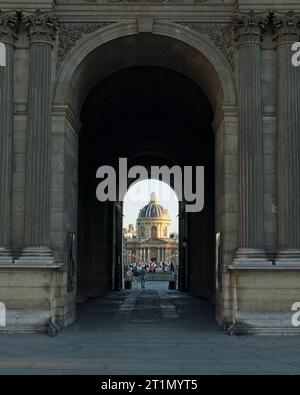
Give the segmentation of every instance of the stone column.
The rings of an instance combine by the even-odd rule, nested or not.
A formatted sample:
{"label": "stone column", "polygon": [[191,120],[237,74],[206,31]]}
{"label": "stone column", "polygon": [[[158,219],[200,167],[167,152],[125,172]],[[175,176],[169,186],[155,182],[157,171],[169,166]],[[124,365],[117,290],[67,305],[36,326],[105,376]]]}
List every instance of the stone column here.
{"label": "stone column", "polygon": [[248,14],[239,13],[234,18],[234,23],[235,39],[237,44],[239,59],[238,71],[239,75],[239,105],[240,109],[239,116],[240,120],[239,131],[239,150],[240,182],[240,243],[236,258],[255,258],[260,259],[266,256],[263,249],[264,243],[264,220],[263,216],[264,210],[264,193],[263,140],[262,107],[261,64],[261,45],[263,38],[264,27],[268,20],[268,16],[258,16],[252,11]]}
{"label": "stone column", "polygon": [[278,161],[277,166],[278,230],[278,258],[300,259],[300,69],[293,66],[291,61],[292,55],[291,48],[293,43],[299,41],[300,33],[300,15],[295,15],[292,11],[284,15],[276,14],[273,17],[273,23],[274,39],[276,43],[277,51],[277,154]]}
{"label": "stone column", "polygon": [[13,93],[14,53],[14,45],[16,37],[16,27],[18,22],[17,13],[2,13],[0,10],[0,41],[6,46],[6,66],[0,67],[0,263],[13,263],[13,258],[11,248],[11,215],[12,169],[12,144],[13,122],[13,106],[14,102]]}
{"label": "stone column", "polygon": [[56,20],[54,16],[38,11],[34,14],[21,15],[27,31],[30,45],[30,70],[28,116],[26,171],[26,201],[25,224],[25,247],[19,261],[47,263],[54,260],[49,244],[49,181],[50,176],[49,165],[50,136],[51,126],[51,100],[52,96],[51,73],[51,59],[53,43],[56,31]]}

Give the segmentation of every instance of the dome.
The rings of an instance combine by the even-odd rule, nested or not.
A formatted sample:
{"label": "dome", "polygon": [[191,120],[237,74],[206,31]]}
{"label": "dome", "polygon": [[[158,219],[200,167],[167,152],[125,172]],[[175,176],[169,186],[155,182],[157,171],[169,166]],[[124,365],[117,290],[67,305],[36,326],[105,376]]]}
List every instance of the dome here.
{"label": "dome", "polygon": [[158,200],[154,192],[152,192],[150,202],[140,210],[139,216],[138,219],[156,218],[169,219],[169,215],[168,210],[161,205],[160,205]]}

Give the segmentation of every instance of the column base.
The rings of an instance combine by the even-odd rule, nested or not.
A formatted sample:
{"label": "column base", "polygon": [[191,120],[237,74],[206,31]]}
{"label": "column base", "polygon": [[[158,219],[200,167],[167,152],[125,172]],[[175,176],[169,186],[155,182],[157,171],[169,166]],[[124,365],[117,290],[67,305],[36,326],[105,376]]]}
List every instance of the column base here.
{"label": "column base", "polygon": [[28,247],[23,249],[18,261],[19,264],[34,264],[41,265],[52,264],[56,261],[55,260],[52,250],[49,247],[45,246],[41,246],[39,247]]}
{"label": "column base", "polygon": [[260,260],[264,261],[267,260],[267,254],[265,250],[263,249],[245,248],[241,248],[236,252],[235,257],[235,259],[240,260]]}
{"label": "column base", "polygon": [[299,260],[300,258],[300,249],[281,249],[276,252],[276,258],[279,260],[283,259],[284,260],[289,259],[293,260],[295,259]]}
{"label": "column base", "polygon": [[3,264],[9,264],[14,263],[14,258],[11,250],[7,248],[3,247],[0,247],[0,265]]}
{"label": "column base", "polygon": [[281,249],[283,250],[278,250],[276,254],[276,263],[281,264],[285,263],[288,264],[300,265],[300,250],[298,249]]}
{"label": "column base", "polygon": [[256,249],[248,248],[250,249],[242,248],[236,252],[233,262],[233,265],[237,267],[249,267],[259,266],[263,264],[271,261],[267,253],[264,249]]}

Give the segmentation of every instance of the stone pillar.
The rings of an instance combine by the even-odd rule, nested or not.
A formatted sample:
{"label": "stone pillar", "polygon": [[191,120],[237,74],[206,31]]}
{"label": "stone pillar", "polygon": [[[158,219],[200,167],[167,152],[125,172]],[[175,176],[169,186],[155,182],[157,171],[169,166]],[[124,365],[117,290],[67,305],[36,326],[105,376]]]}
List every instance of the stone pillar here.
{"label": "stone pillar", "polygon": [[49,156],[50,144],[51,118],[51,100],[52,96],[51,73],[51,59],[53,43],[56,31],[56,21],[55,17],[38,11],[34,14],[21,15],[27,31],[30,44],[30,70],[28,116],[26,171],[25,242],[25,246],[19,261],[47,263],[54,260],[49,244],[49,187],[50,175],[49,166],[50,160]]}
{"label": "stone pillar", "polygon": [[162,248],[158,247],[158,258],[157,259],[159,263],[161,260],[161,249]]}
{"label": "stone pillar", "polygon": [[13,263],[13,258],[11,248],[11,215],[12,169],[12,144],[13,122],[13,105],[14,103],[13,94],[14,53],[14,45],[16,37],[16,27],[18,22],[17,13],[2,13],[0,10],[0,41],[5,44],[6,50],[6,66],[0,67],[0,263]]}
{"label": "stone pillar", "polygon": [[151,258],[151,251],[149,247],[148,249],[148,258],[149,262]]}
{"label": "stone pillar", "polygon": [[258,16],[252,11],[248,14],[239,13],[234,18],[234,28],[239,57],[239,105],[240,109],[239,142],[240,193],[240,245],[235,258],[254,258],[259,259],[264,258],[265,254],[263,249],[264,243],[264,220],[263,216],[264,210],[264,193],[263,140],[262,107],[261,64],[261,45],[263,38],[264,27],[268,20],[268,16]]}
{"label": "stone pillar", "polygon": [[292,55],[291,48],[293,43],[299,41],[300,33],[300,15],[295,15],[292,11],[284,15],[276,14],[273,17],[273,23],[274,39],[276,43],[277,51],[277,154],[278,161],[277,166],[278,230],[278,259],[300,259],[300,70],[292,65],[291,59]]}

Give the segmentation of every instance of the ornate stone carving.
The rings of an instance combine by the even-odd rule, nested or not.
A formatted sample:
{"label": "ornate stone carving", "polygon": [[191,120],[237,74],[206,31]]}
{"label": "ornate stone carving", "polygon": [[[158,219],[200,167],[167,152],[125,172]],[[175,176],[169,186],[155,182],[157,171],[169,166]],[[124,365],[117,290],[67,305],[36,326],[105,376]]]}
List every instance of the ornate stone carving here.
{"label": "ornate stone carving", "polygon": [[182,0],[108,0],[108,2],[113,3],[129,3],[142,4],[140,3],[149,4],[154,4],[171,3],[181,3],[184,1]]}
{"label": "ornate stone carving", "polygon": [[58,59],[56,67],[58,70],[62,61],[64,60],[67,54],[76,43],[80,39],[85,35],[91,33],[107,26],[113,23],[109,21],[103,21],[105,22],[75,23],[63,23],[59,24],[59,38]]}
{"label": "ornate stone carving", "polygon": [[52,44],[55,39],[57,30],[57,18],[54,14],[43,13],[39,10],[35,10],[37,11],[33,14],[22,14],[22,20],[28,33],[28,36],[31,42],[43,42],[48,44]]}
{"label": "ornate stone carving", "polygon": [[234,67],[234,61],[233,40],[232,29],[230,25],[222,25],[214,23],[185,22],[180,22],[180,24],[189,28],[205,36],[217,46],[223,53],[229,62],[233,70]]}
{"label": "ornate stone carving", "polygon": [[[110,3],[135,3],[154,4],[160,4],[164,3],[166,4],[179,3],[183,3],[186,1],[182,0],[106,0]],[[223,4],[225,0],[194,0],[194,3],[198,4],[207,3],[213,3]],[[85,0],[90,3],[94,3],[98,1],[96,0]]]}
{"label": "ornate stone carving", "polygon": [[300,15],[296,14],[292,11],[290,11],[285,14],[271,13],[272,20],[272,24],[274,35],[274,39],[278,42],[276,43],[289,41],[293,42],[298,39],[300,32]]}
{"label": "ornate stone carving", "polygon": [[237,45],[250,43],[259,44],[262,42],[264,33],[266,26],[269,22],[270,14],[257,14],[252,10],[248,13],[238,13],[233,16],[233,28],[235,35],[235,41],[239,44]]}
{"label": "ornate stone carving", "polygon": [[0,11],[0,40],[4,43],[13,45],[16,38],[16,31],[18,23],[18,15],[15,11],[14,13],[9,12],[5,12],[5,13]]}

